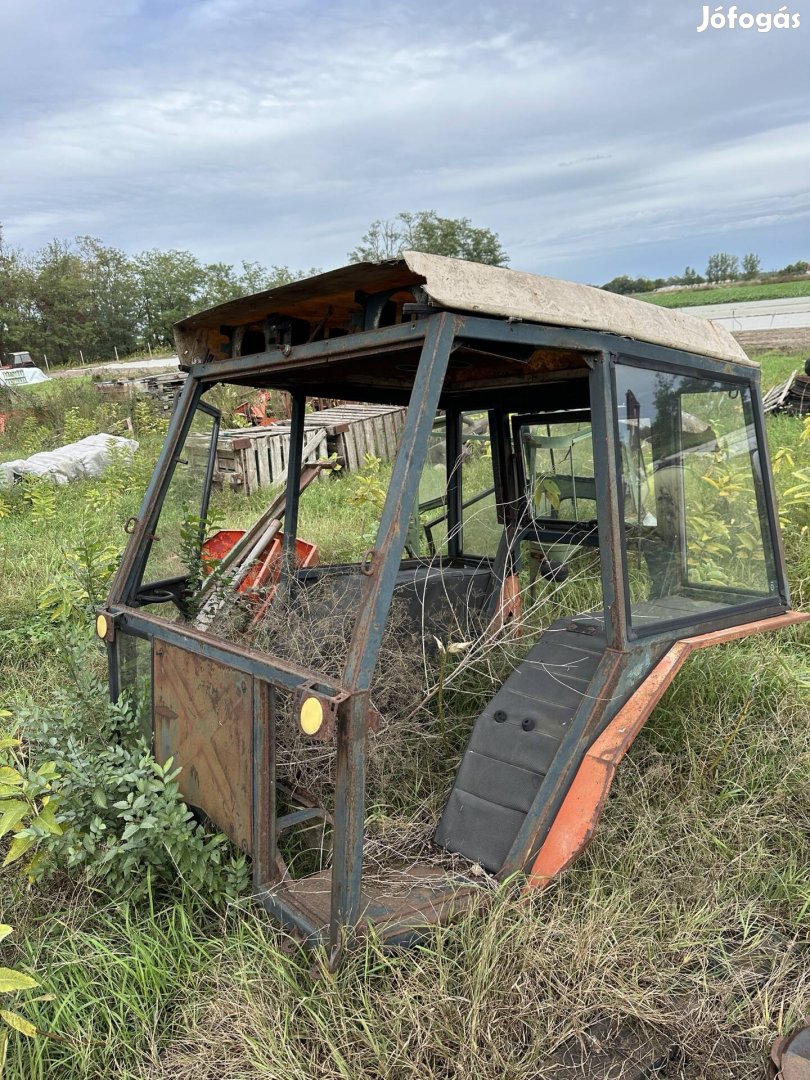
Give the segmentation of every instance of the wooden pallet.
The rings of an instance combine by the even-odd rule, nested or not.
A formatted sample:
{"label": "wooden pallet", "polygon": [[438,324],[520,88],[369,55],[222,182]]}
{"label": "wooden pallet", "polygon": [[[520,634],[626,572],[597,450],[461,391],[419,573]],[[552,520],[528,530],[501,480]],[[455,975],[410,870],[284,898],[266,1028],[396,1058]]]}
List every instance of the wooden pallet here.
{"label": "wooden pallet", "polygon": [[810,413],[810,374],[802,374],[798,371],[794,371],[790,377],[782,384],[775,386],[764,395],[763,406],[765,412],[782,412],[801,415]]}
{"label": "wooden pallet", "polygon": [[[303,463],[310,463],[335,455],[345,471],[355,471],[364,467],[366,453],[388,462],[395,455],[404,421],[405,409],[398,407],[370,405],[346,405],[306,414]],[[290,442],[290,421],[280,421],[268,427],[228,429],[220,431],[213,482],[218,487],[227,486],[248,494],[260,489],[285,482]]]}
{"label": "wooden pallet", "polygon": [[128,401],[139,395],[146,395],[156,399],[164,413],[171,414],[175,398],[186,379],[186,374],[182,372],[171,372],[166,374],[101,381],[95,383],[97,391],[105,400],[119,402]]}

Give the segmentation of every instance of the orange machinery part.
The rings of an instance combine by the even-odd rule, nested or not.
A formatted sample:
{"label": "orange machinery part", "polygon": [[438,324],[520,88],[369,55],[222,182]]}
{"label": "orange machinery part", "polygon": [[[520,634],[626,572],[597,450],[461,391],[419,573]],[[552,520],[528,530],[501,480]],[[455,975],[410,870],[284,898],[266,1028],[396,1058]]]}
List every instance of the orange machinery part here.
{"label": "orange machinery part", "polygon": [[587,752],[549,832],[528,873],[527,886],[533,888],[545,888],[556,875],[569,866],[590,842],[605,805],[617,766],[679,670],[693,651],[743,638],[756,633],[781,629],[810,619],[810,614],[790,611],[782,615],[676,641]]}
{"label": "orange machinery part", "polygon": [[[262,588],[270,580],[277,581],[283,542],[283,533],[279,532],[261,552],[254,565],[237,587],[239,593],[250,593]],[[244,530],[219,530],[202,545],[202,562],[205,573],[211,573],[217,561],[221,560],[244,535]],[[299,567],[317,566],[319,560],[319,553],[316,545],[297,538],[295,544],[296,562]]]}

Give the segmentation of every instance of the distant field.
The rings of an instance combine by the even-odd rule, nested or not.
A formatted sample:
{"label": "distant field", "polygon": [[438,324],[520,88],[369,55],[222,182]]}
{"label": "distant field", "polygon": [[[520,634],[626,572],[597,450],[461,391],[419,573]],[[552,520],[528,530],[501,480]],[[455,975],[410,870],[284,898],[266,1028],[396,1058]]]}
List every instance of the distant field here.
{"label": "distant field", "polygon": [[733,303],[751,301],[810,296],[810,279],[801,281],[793,281],[769,284],[746,284],[664,293],[650,293],[636,294],[635,298],[669,308],[675,308],[713,304]]}

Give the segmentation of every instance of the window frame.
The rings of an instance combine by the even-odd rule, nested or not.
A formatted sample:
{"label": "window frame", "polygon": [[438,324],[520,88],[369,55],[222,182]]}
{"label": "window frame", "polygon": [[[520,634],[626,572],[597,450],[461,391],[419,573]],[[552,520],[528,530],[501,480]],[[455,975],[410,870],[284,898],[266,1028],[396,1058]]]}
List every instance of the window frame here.
{"label": "window frame", "polygon": [[768,540],[765,556],[774,590],[767,595],[736,604],[723,606],[697,617],[692,616],[660,621],[641,627],[634,625],[630,596],[627,552],[628,544],[625,522],[620,514],[620,553],[627,640],[631,641],[669,635],[674,631],[689,627],[699,629],[719,623],[739,622],[738,615],[771,614],[789,607],[788,593],[764,419],[759,381],[757,376],[714,369],[714,364],[703,366],[618,353],[611,356],[609,375],[615,462],[618,477],[624,477],[619,426],[617,378],[617,366],[661,372],[675,376],[733,383],[749,391],[751,416],[756,444],[755,451],[760,461],[759,477],[752,463],[752,477],[764,534]]}

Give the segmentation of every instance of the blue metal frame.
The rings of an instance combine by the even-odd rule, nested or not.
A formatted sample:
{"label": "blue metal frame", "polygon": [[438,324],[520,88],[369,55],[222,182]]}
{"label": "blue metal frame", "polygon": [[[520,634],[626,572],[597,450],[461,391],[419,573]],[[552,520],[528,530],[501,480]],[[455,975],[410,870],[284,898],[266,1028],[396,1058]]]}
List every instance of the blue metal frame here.
{"label": "blue metal frame", "polygon": [[[267,911],[314,943],[321,936],[283,892],[266,888],[274,882],[277,830],[274,773],[275,687],[298,692],[306,686],[338,702],[336,796],[329,944],[336,959],[347,931],[357,923],[361,908],[366,742],[369,720],[368,696],[436,411],[443,406],[448,412],[449,513],[459,526],[463,491],[453,476],[461,440],[459,411],[468,407],[489,410],[499,516],[510,529],[517,510],[508,496],[515,483],[505,416],[526,397],[517,370],[512,382],[501,380],[496,391],[480,382],[455,389],[444,381],[453,347],[473,340],[528,349],[547,347],[576,351],[586,364],[581,377],[589,379],[607,650],[596,680],[600,706],[584,701],[566,736],[566,748],[593,736],[609,721],[636,671],[672,644],[672,626],[660,626],[643,642],[633,643],[629,630],[623,523],[618,496],[621,464],[612,368],[617,354],[639,365],[740,380],[759,393],[755,372],[746,366],[618,338],[600,333],[438,311],[414,322],[271,350],[236,359],[193,365],[172,417],[169,431],[106,607],[115,631],[168,642],[254,676],[253,781],[255,884]],[[393,469],[375,545],[362,567],[365,578],[341,684],[308,669],[137,610],[133,605],[148,554],[148,536],[154,529],[176,462],[204,390],[219,382],[292,386],[294,398],[284,550],[289,563],[297,530],[297,475],[303,443],[305,391],[297,376],[335,361],[420,349],[420,358],[410,390],[408,416]],[[522,870],[549,828],[579,764],[576,754],[559,755],[560,766],[549,771],[503,872]],[[779,542],[758,397],[754,400],[754,416],[762,461],[765,500],[771,532]],[[573,370],[531,382],[533,395],[547,384],[550,408],[555,408],[560,381],[579,374]],[[700,622],[703,630],[736,623],[746,608],[736,608]],[[777,573],[785,580],[777,547]],[[380,383],[375,390],[382,397],[389,391]]]}

